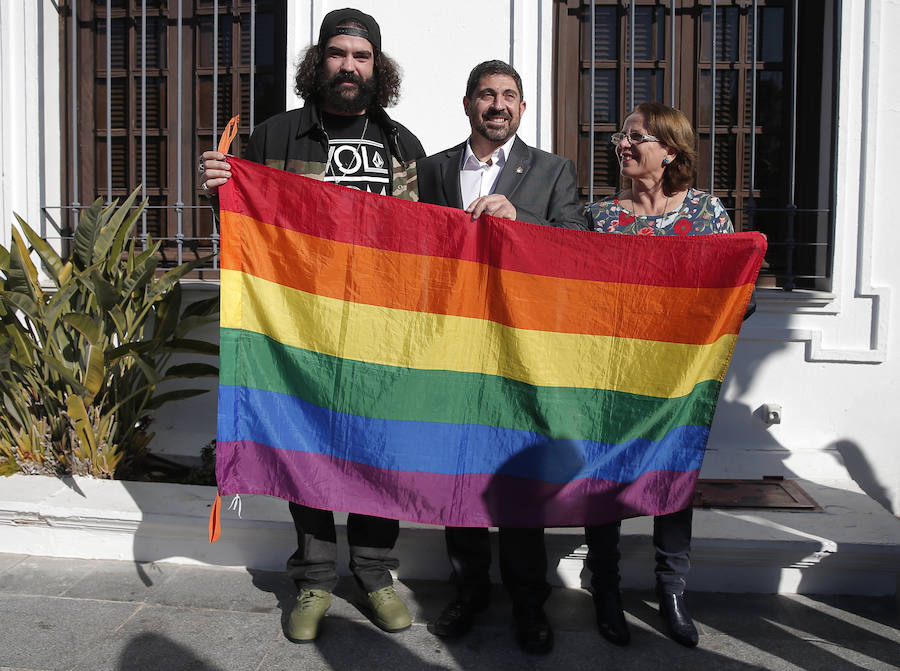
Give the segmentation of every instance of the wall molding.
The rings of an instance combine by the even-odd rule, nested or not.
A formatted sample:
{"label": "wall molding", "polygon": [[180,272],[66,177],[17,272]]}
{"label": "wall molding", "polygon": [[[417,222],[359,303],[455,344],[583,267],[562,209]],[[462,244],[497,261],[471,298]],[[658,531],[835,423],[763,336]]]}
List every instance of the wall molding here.
{"label": "wall molding", "polygon": [[[147,561],[283,570],[285,558],[296,548],[296,534],[284,501],[272,497],[243,495],[242,516],[232,511],[222,513],[222,536],[216,544],[209,544],[207,522],[216,488],[193,485],[98,480],[82,477],[54,478],[16,474],[5,480],[0,501],[0,551],[42,556]],[[826,511],[821,513],[747,510],[696,510],[690,583],[692,589],[702,591],[884,595],[896,592],[900,551],[895,518],[847,480],[816,482],[801,480],[800,484]],[[449,571],[441,526],[401,522],[400,538],[395,549],[401,579],[446,580]],[[551,583],[571,588],[587,587],[582,527],[547,529],[545,533]],[[653,588],[652,517],[626,519],[622,526],[622,581],[626,588]],[[339,573],[347,574],[346,514],[335,513]],[[492,580],[499,582],[497,562],[492,566]],[[491,534],[496,553],[497,534]]]}
{"label": "wall molding", "polygon": [[[853,294],[808,292],[798,300],[794,297],[771,295],[760,301],[760,312],[789,312],[793,314],[815,314],[835,319],[849,319],[842,300],[867,302],[870,317],[868,347],[825,347],[822,342],[830,329],[830,323],[804,328],[771,328],[750,326],[742,330],[741,337],[751,341],[805,342],[805,360],[809,362],[879,364],[888,360],[891,288],[874,283],[873,257],[876,251],[875,182],[878,153],[878,124],[881,28],[881,4],[876,0],[866,0],[863,12],[862,40],[854,43],[858,3],[845,3],[841,19],[840,61],[851,64],[839,77],[841,99],[840,114],[846,117],[839,126],[842,137],[838,138],[838,162],[844,156],[859,155],[855,188],[837,190],[847,194],[848,203],[856,197],[856,208],[850,205],[837,212],[836,227],[845,226],[846,237],[836,230],[836,253],[840,247],[837,241],[843,237],[845,244],[855,245]],[[857,62],[852,59],[852,49],[861,44],[861,59]],[[860,81],[859,91],[844,83]],[[855,128],[858,113],[859,137],[855,137]],[[866,151],[849,151],[850,147],[863,147]],[[857,218],[856,226],[849,226],[850,217]],[[860,105],[854,105],[858,93]],[[836,277],[841,276],[841,270],[835,270]]]}

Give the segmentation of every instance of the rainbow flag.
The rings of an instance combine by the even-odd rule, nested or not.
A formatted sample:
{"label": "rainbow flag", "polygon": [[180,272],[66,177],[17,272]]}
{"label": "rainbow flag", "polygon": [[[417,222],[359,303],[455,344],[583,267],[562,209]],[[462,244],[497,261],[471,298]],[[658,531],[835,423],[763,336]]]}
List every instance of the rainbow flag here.
{"label": "rainbow flag", "polygon": [[319,508],[454,526],[558,526],[598,524],[634,515],[672,512],[690,503],[719,393],[766,246],[757,233],[706,236],[646,238],[567,230],[485,217],[473,223],[462,211],[359,192],[231,158],[233,178],[221,190],[221,364],[218,419],[217,472],[219,494],[262,493]]}

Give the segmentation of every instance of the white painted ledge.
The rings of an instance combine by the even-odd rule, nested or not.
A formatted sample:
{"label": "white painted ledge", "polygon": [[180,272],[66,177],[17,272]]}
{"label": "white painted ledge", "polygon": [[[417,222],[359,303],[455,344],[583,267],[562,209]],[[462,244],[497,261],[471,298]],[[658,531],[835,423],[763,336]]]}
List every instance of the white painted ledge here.
{"label": "white painted ledge", "polygon": [[[215,544],[208,543],[208,517],[215,494],[214,487],[96,480],[88,478],[61,479],[19,475],[0,479],[0,552],[62,557],[171,562],[281,570],[297,543],[285,502],[262,496],[242,496],[242,517],[223,509],[221,539]],[[900,521],[846,480],[813,482],[804,480],[799,483],[824,508],[822,513],[749,510],[695,510],[690,588],[694,590],[767,593],[831,593],[875,595],[896,594],[900,562]],[[403,523],[396,551],[401,561],[400,578],[445,579],[449,573],[441,527]],[[623,587],[650,588],[653,583],[652,523],[648,517],[623,522],[622,559]],[[582,572],[586,550],[581,529],[547,529],[547,544],[553,582],[570,588],[587,584]],[[340,566],[345,567],[344,515],[338,514]]]}

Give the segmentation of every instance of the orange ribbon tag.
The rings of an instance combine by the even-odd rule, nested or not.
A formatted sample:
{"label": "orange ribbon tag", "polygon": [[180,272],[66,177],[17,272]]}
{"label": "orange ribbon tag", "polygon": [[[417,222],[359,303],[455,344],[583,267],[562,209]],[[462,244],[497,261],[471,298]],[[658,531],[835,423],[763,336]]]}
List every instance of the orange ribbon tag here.
{"label": "orange ribbon tag", "polygon": [[211,512],[209,522],[209,537],[210,543],[214,543],[219,539],[221,531],[220,518],[220,510],[221,502],[219,494],[217,493]]}
{"label": "orange ribbon tag", "polygon": [[238,130],[239,115],[236,115],[230,119],[223,132],[217,148],[220,153],[226,154],[234,138],[237,134]]}

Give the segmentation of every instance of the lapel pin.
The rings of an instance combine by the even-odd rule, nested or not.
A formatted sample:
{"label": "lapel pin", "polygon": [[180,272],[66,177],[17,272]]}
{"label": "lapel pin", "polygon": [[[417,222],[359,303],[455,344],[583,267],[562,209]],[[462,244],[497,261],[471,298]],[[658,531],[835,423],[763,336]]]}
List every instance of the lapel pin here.
{"label": "lapel pin", "polygon": [[525,171],[524,170],[522,166],[518,166],[515,171],[517,174],[521,174]]}

